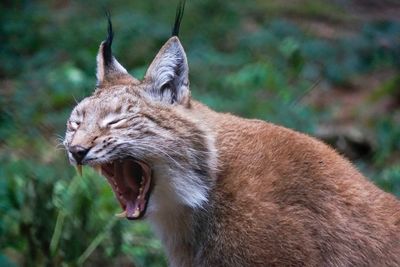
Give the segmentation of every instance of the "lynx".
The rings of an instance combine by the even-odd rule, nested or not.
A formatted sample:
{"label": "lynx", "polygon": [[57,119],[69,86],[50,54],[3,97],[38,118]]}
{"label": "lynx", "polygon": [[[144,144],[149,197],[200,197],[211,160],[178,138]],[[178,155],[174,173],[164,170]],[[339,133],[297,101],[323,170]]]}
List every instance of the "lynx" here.
{"label": "lynx", "polygon": [[176,18],[173,36],[166,42],[150,65],[143,80],[133,78],[112,54],[113,30],[109,19],[108,38],[101,43],[97,57],[97,85],[94,94],[84,99],[74,108],[68,121],[65,142],[71,164],[78,166],[87,165],[99,170],[108,181],[122,209],[118,216],[133,220],[147,218],[164,245],[171,266],[400,266],[400,203],[395,197],[382,191],[366,179],[346,160],[325,144],[309,136],[260,120],[245,119],[229,114],[217,113],[190,97],[187,57],[177,35],[183,12],[182,6]]}

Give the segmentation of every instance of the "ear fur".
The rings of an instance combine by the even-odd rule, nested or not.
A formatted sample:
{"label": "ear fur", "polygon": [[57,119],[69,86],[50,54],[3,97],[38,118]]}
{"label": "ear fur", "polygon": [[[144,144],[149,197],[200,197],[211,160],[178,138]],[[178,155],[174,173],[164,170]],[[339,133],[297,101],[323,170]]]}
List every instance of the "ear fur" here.
{"label": "ear fur", "polygon": [[145,80],[151,84],[151,86],[148,90],[152,98],[155,100],[170,104],[178,104],[189,105],[190,97],[188,74],[189,70],[186,55],[182,46],[177,36],[173,36],[163,46],[149,67],[145,76]]}
{"label": "ear fur", "polygon": [[99,50],[96,58],[97,60],[97,71],[96,75],[97,79],[97,86],[101,87],[105,86],[109,84],[124,83],[138,83],[140,82],[128,74],[127,70],[118,62],[112,54],[112,50],[111,47],[113,39],[113,33],[111,21],[109,14],[107,14],[108,20],[108,35],[105,41],[100,44]]}

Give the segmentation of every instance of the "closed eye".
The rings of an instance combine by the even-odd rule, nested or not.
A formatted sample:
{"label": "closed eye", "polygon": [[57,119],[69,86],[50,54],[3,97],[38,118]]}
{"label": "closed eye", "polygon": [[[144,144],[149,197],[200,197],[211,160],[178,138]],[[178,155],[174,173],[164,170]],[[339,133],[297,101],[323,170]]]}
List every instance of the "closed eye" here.
{"label": "closed eye", "polygon": [[116,119],[107,123],[107,127],[113,128],[117,128],[122,126],[126,121],[127,119],[125,118],[121,118],[123,119]]}

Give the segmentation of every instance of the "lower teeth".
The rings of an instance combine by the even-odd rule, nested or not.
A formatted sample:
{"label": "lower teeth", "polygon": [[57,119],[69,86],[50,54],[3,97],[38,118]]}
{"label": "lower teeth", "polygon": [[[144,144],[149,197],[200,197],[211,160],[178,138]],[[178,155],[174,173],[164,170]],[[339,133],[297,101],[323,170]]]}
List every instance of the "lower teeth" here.
{"label": "lower teeth", "polygon": [[[135,218],[139,217],[140,213],[139,208],[136,208],[132,214],[131,213],[129,217],[130,217],[133,218],[131,217]],[[123,212],[115,214],[116,217],[121,218],[125,218],[129,216],[126,215],[128,215],[127,211],[123,211]]]}
{"label": "lower teeth", "polygon": [[133,214],[131,214],[131,217],[135,217],[135,218],[139,216],[140,214],[140,212],[138,208],[136,209],[135,210]]}

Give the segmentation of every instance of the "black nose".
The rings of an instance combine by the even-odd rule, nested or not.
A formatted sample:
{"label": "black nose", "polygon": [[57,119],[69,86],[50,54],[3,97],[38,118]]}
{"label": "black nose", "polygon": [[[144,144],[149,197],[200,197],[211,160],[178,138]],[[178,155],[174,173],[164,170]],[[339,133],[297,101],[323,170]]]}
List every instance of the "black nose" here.
{"label": "black nose", "polygon": [[86,148],[79,145],[75,145],[70,147],[69,150],[74,158],[76,160],[77,164],[81,164],[81,162],[86,155],[90,149],[91,148]]}

